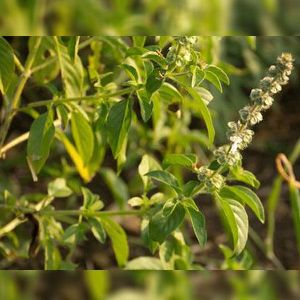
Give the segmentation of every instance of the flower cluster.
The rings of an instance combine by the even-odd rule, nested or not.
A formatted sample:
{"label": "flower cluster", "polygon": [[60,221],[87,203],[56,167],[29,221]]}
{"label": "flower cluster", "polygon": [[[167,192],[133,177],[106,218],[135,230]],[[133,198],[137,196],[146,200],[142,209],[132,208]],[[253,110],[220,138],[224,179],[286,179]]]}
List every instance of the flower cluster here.
{"label": "flower cluster", "polygon": [[203,166],[198,169],[198,179],[204,186],[206,191],[211,192],[220,190],[224,185],[225,181],[225,178],[221,175],[212,170],[205,166]]}
{"label": "flower cluster", "polygon": [[218,163],[222,165],[227,164],[231,166],[235,165],[241,158],[240,150],[243,150],[251,143],[254,132],[249,127],[259,123],[263,118],[262,112],[270,108],[274,101],[273,96],[282,90],[282,86],[287,84],[293,68],[293,59],[291,54],[287,53],[284,53],[277,58],[276,65],[272,65],[269,69],[267,74],[260,82],[260,88],[252,89],[250,95],[251,103],[243,108],[239,112],[240,116],[240,120],[236,122],[229,122],[227,134],[230,144],[220,147],[214,151]]}
{"label": "flower cluster", "polygon": [[182,67],[191,62],[192,60],[192,51],[193,46],[197,43],[198,39],[196,36],[181,36],[183,37],[178,37],[175,39],[176,41],[175,45],[171,46],[168,53],[166,57],[166,60],[169,65],[176,64],[177,67]]}

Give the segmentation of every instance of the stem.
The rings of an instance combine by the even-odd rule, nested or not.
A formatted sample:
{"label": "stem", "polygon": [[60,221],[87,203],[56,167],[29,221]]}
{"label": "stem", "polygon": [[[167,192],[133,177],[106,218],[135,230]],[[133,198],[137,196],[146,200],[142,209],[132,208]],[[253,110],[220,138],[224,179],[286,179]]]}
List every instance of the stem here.
{"label": "stem", "polygon": [[19,82],[17,87],[13,98],[11,102],[11,104],[7,113],[7,116],[1,129],[0,142],[0,149],[1,149],[3,145],[7,135],[12,121],[16,112],[16,110],[19,106],[20,104],[20,100],[22,93],[27,81],[29,78],[31,74],[31,68],[34,62],[35,57],[39,48],[41,41],[41,37],[37,37],[36,40],[34,47],[30,53],[27,59],[25,67],[23,72],[19,79]]}
{"label": "stem", "polygon": [[128,88],[126,88],[115,92],[109,93],[105,93],[93,95],[84,96],[84,97],[64,98],[59,99],[55,100],[51,99],[33,102],[24,107],[18,109],[18,111],[23,111],[28,109],[29,108],[34,108],[44,106],[46,106],[50,104],[52,105],[56,105],[60,104],[65,103],[80,101],[97,101],[102,98],[108,98],[123,95],[133,91],[132,87]]}
{"label": "stem", "polygon": [[51,210],[53,211],[47,210],[42,210],[38,213],[42,215],[59,216],[82,216],[91,217],[112,216],[117,216],[138,215],[142,215],[144,212],[140,210],[122,211],[99,211],[79,210]]}

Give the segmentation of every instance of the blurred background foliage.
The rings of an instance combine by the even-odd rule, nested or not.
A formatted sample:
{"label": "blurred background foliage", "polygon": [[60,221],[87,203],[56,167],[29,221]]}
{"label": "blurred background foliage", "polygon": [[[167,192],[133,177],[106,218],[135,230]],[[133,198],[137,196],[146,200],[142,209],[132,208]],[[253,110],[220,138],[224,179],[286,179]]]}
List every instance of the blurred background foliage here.
{"label": "blurred background foliage", "polygon": [[300,299],[300,290],[299,285],[300,275],[297,271],[281,272],[256,271],[238,272],[208,272],[204,271],[196,272],[169,271],[165,272],[153,271],[89,271],[68,273],[64,272],[14,271],[8,272],[0,271],[0,293],[1,299],[18,300],[75,300],[79,299],[102,300],[178,300],[207,299],[254,300]]}
{"label": "blurred background foliage", "polygon": [[293,34],[299,33],[300,2],[296,0],[172,0],[39,0],[0,0],[0,8],[2,12],[0,19],[0,31],[2,35],[42,35],[46,34],[65,35],[79,34],[84,35],[95,35],[99,34],[112,35],[144,34],[151,35],[158,34],[162,35],[173,34],[175,29],[177,35],[183,34],[206,35],[270,35]]}

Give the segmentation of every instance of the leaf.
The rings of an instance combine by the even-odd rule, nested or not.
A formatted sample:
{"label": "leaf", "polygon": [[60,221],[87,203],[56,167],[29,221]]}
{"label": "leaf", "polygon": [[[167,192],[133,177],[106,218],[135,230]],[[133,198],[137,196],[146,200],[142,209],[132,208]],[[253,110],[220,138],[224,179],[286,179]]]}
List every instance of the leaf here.
{"label": "leaf", "polygon": [[166,100],[168,102],[180,101],[182,100],[182,96],[178,90],[176,90],[178,89],[169,83],[165,82],[164,82],[159,89],[159,94],[160,94],[162,99]]}
{"label": "leaf", "polygon": [[197,162],[197,157],[193,154],[168,154],[164,157],[163,164],[163,168],[166,168],[173,165],[177,165],[189,168],[193,168],[193,167]]}
{"label": "leaf", "polygon": [[231,168],[230,167],[230,172],[234,179],[235,180],[243,182],[255,188],[259,188],[260,184],[260,182],[259,182],[254,174],[248,171],[243,169],[242,167],[237,165]]}
{"label": "leaf", "polygon": [[63,241],[67,244],[71,245],[75,245],[87,239],[85,235],[88,229],[88,228],[87,224],[83,223],[77,223],[68,227],[65,231],[63,235]]}
{"label": "leaf", "polygon": [[205,71],[209,71],[215,74],[219,80],[223,82],[227,85],[231,84],[230,83],[229,77],[227,75],[221,68],[214,65],[210,65],[209,67],[205,69]]}
{"label": "leaf", "polygon": [[232,198],[242,203],[242,204],[246,204],[250,207],[257,217],[263,224],[265,220],[264,208],[259,198],[253,191],[246,187],[242,186],[226,186],[224,187],[223,187],[220,193],[221,197],[228,198]]}
{"label": "leaf", "polygon": [[104,203],[101,201],[99,196],[91,192],[88,188],[82,187],[81,188],[81,189],[83,197],[83,205],[81,208],[81,209],[93,211],[97,211],[101,210],[104,206]]}
{"label": "leaf", "polygon": [[106,233],[104,227],[100,218],[96,217],[90,217],[89,219],[88,217],[88,222],[91,228],[91,230],[94,236],[99,242],[103,244],[105,242],[106,238]]}
{"label": "leaf", "polygon": [[214,141],[215,133],[214,127],[211,115],[208,109],[200,95],[193,89],[188,87],[186,87],[187,90],[194,100],[196,100],[198,105],[199,105],[199,109],[201,112],[207,128],[209,140],[211,145],[212,145]]}
{"label": "leaf", "polygon": [[151,171],[144,175],[151,177],[151,178],[163,183],[172,188],[179,194],[182,192],[176,177],[172,174],[166,171],[160,170],[154,170],[156,171]]}
{"label": "leaf", "polygon": [[210,71],[206,71],[205,69],[205,79],[209,81],[222,93],[223,91],[221,83],[219,79],[216,74]]}
{"label": "leaf", "polygon": [[87,164],[90,160],[93,154],[94,144],[94,135],[92,129],[90,125],[84,116],[79,112],[77,112],[73,111],[71,117],[71,129],[73,138],[75,142],[75,144],[79,154],[81,157],[84,164]]}
{"label": "leaf", "polygon": [[2,37],[0,37],[0,91],[2,94],[6,94],[7,89],[10,83],[15,70],[14,57],[14,53],[12,48],[8,42]]}
{"label": "leaf", "polygon": [[131,107],[131,102],[128,98],[127,100],[123,100],[114,104],[110,110],[107,121],[108,141],[112,150],[114,158],[117,158],[122,148],[122,146],[125,140],[129,130],[131,122],[131,114],[132,116]]}
{"label": "leaf", "polygon": [[138,91],[137,92],[137,96],[138,98],[141,111],[141,115],[144,122],[146,122],[151,118],[153,109],[153,103],[148,95],[146,91],[142,90]]}
{"label": "leaf", "polygon": [[83,71],[83,67],[80,59],[78,55],[75,58],[75,62],[70,56],[67,47],[62,44],[57,37],[53,37],[55,42],[55,46],[61,72],[62,79],[64,86],[66,97],[72,98],[73,97],[79,97],[83,95],[83,78],[84,76]]}
{"label": "leaf", "polygon": [[106,297],[109,291],[110,281],[109,272],[107,271],[91,270],[86,270],[83,275],[85,280],[84,281],[87,287],[92,300],[102,300],[106,299]]}
{"label": "leaf", "polygon": [[204,247],[207,241],[207,235],[205,221],[204,215],[198,210],[196,210],[190,207],[187,207],[187,209],[193,228],[194,232],[201,247]]}
{"label": "leaf", "polygon": [[144,47],[144,46],[147,36],[132,36],[134,46],[137,47]]}
{"label": "leaf", "polygon": [[48,184],[48,195],[58,198],[63,197],[67,197],[71,195],[73,193],[71,189],[67,186],[66,181],[64,178],[58,178]]}
{"label": "leaf", "polygon": [[196,87],[195,89],[202,99],[207,106],[213,99],[214,98],[210,91],[202,87]]}
{"label": "leaf", "polygon": [[89,182],[92,178],[94,174],[91,171],[83,162],[82,158],[81,157],[74,146],[60,129],[56,129],[56,133],[58,138],[64,145],[68,153],[72,160],[75,165],[78,172],[85,182]]}
{"label": "leaf", "polygon": [[180,226],[184,219],[185,215],[185,210],[183,206],[179,203],[174,206],[174,208],[171,213],[167,216],[164,215],[163,210],[161,210],[150,219],[149,228],[149,233],[151,240],[156,241],[160,243],[163,243],[170,234]]}
{"label": "leaf", "polygon": [[205,72],[202,70],[197,66],[192,66],[191,70],[192,72],[192,77],[191,86],[194,87],[200,85],[203,81],[205,77]]}
{"label": "leaf", "polygon": [[111,191],[114,197],[120,208],[123,208],[125,204],[129,198],[129,192],[126,184],[122,179],[121,177],[117,176],[117,175],[112,169],[106,168],[102,168],[101,172],[100,173],[108,187]]}
{"label": "leaf", "polygon": [[163,270],[163,266],[161,262],[158,258],[150,257],[145,257],[141,256],[141,257],[136,258],[128,262],[125,268],[125,270]]}
{"label": "leaf", "polygon": [[138,170],[140,176],[143,182],[145,192],[146,190],[147,192],[150,187],[150,181],[151,181],[149,177],[144,174],[148,173],[150,171],[157,170],[161,169],[160,164],[151,156],[147,154],[143,155],[142,159],[139,165]]}
{"label": "leaf", "polygon": [[127,262],[129,254],[129,250],[126,233],[120,225],[114,221],[108,218],[102,217],[101,219],[104,227],[107,233],[107,234],[111,240],[113,249],[116,257],[117,262],[120,267],[125,266]]}
{"label": "leaf", "polygon": [[76,62],[76,58],[78,53],[78,48],[80,40],[80,36],[71,36],[69,37],[68,46],[68,52],[72,62],[74,63]]}
{"label": "leaf", "polygon": [[153,93],[157,91],[161,86],[163,82],[163,80],[164,79],[160,78],[159,71],[155,69],[149,74],[149,75],[146,82],[146,90],[149,96],[150,97],[151,97]]}
{"label": "leaf", "polygon": [[45,270],[57,270],[60,268],[61,262],[61,255],[58,249],[55,245],[54,241],[51,239],[47,239],[44,243],[44,249],[45,253],[44,266]]}
{"label": "leaf", "polygon": [[39,173],[46,161],[49,155],[50,149],[54,138],[55,132],[55,128],[53,124],[53,120],[52,113],[48,112],[40,115],[32,124],[30,129],[29,136],[27,144],[27,159],[29,164],[35,180],[37,180],[34,175]]}
{"label": "leaf", "polygon": [[231,231],[233,239],[234,253],[238,255],[242,252],[245,247],[248,237],[248,227],[249,227],[247,214],[242,204],[235,200],[226,198],[221,198],[220,201],[223,211]]}
{"label": "leaf", "polygon": [[131,65],[125,64],[120,65],[122,66],[130,78],[136,82],[138,82],[138,78],[139,79],[137,70]]}

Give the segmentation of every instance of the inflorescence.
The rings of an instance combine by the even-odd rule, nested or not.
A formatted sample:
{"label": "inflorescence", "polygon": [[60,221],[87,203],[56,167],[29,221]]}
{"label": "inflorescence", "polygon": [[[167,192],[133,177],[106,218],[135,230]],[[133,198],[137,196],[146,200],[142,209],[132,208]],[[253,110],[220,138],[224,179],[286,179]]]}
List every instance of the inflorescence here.
{"label": "inflorescence", "polygon": [[[293,68],[293,58],[291,54],[287,53],[284,53],[277,58],[276,65],[272,65],[269,69],[266,75],[260,82],[259,88],[252,89],[250,95],[251,103],[239,111],[240,119],[236,122],[229,122],[228,125],[227,135],[229,140],[229,143],[218,148],[213,152],[220,166],[219,170],[226,165],[230,167],[234,166],[240,162],[242,158],[240,151],[245,149],[251,143],[254,133],[250,128],[263,120],[263,116],[262,113],[271,107],[274,101],[274,95],[281,91],[283,86],[287,84]],[[213,190],[219,190],[225,182],[225,178],[217,172],[210,170],[207,166],[203,166],[197,170],[199,181],[203,182],[206,189],[210,191]]]}

